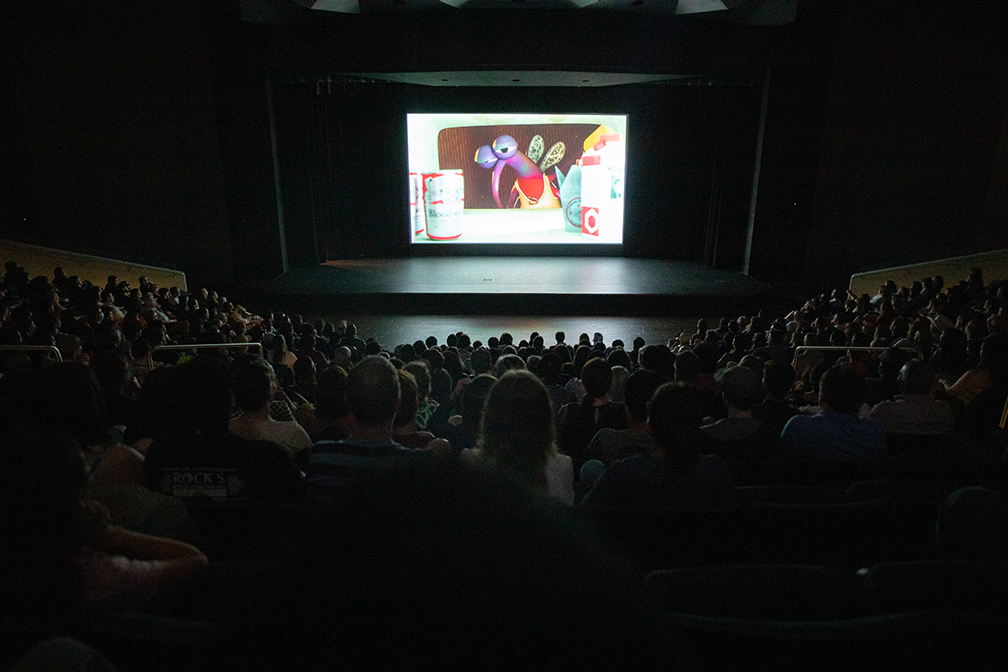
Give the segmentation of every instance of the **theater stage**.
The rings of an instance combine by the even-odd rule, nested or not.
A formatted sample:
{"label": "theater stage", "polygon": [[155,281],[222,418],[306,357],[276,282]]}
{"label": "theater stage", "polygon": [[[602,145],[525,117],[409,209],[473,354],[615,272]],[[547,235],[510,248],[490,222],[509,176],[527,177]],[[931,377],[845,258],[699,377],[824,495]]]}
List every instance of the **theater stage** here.
{"label": "theater stage", "polygon": [[272,280],[269,293],[281,303],[309,313],[324,312],[363,315],[443,314],[448,315],[602,315],[621,316],[714,315],[753,311],[769,299],[767,286],[737,272],[713,269],[695,262],[609,257],[415,257],[400,259],[362,259],[331,261],[314,267],[291,270]]}

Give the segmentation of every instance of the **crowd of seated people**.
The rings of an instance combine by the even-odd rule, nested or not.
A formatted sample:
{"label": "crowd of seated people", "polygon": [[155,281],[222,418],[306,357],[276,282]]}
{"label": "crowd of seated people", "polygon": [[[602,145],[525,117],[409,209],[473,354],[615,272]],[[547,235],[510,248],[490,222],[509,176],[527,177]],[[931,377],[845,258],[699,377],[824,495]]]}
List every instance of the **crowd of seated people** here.
{"label": "crowd of seated people", "polygon": [[[562,616],[573,604],[640,609],[638,589],[609,557],[611,538],[588,536],[578,526],[603,511],[706,510],[737,506],[737,486],[801,472],[810,486],[836,486],[891,473],[908,456],[930,464],[969,462],[974,468],[948,475],[949,486],[971,486],[926,510],[939,518],[938,557],[1006,562],[1002,412],[1008,399],[1008,299],[1002,282],[985,283],[979,268],[955,286],[936,276],[900,289],[888,281],[875,297],[823,293],[786,315],[754,314],[698,325],[666,343],[624,342],[582,333],[574,346],[558,331],[552,346],[537,331],[517,341],[509,332],[480,341],[462,332],[390,346],[357,331],[354,325],[274,311],[259,315],[210,291],[156,287],[141,277],[137,289],[111,275],[103,288],[63,274],[32,278],[11,261],[2,280],[0,346],[54,346],[62,361],[32,349],[3,351],[0,402],[3,466],[3,538],[25,541],[3,546],[4,622],[52,619],[73,612],[129,608],[174,615],[178,595],[205,587],[208,560],[276,556],[281,546],[305,561],[303,549],[323,544],[336,564],[326,570],[308,561],[318,590],[345,590],[357,570],[376,583],[371,545],[386,523],[403,534],[378,565],[406,563],[409,572],[425,572],[433,552],[494,597],[512,621],[517,618],[503,585],[528,579],[537,586],[621,574],[589,596],[549,592],[552,612]],[[639,630],[585,618],[581,630],[566,622],[554,655],[570,655],[593,632],[624,638],[608,654],[633,649]],[[301,622],[293,599],[322,599],[287,578],[255,607]],[[522,570],[500,586],[471,574],[467,553],[485,543],[498,555],[477,554],[490,571]],[[440,613],[462,635],[500,622],[482,613],[466,627]],[[357,649],[360,661],[404,662],[428,649],[421,647],[400,659]],[[315,506],[333,514],[320,529],[297,518]],[[273,506],[294,516],[271,528],[258,517]],[[421,535],[393,504],[439,529]],[[406,625],[415,635],[433,625],[416,612]],[[333,534],[348,544],[333,549],[318,536]],[[462,587],[452,597],[475,611]],[[555,535],[555,545],[532,548],[545,535]],[[243,346],[261,344],[263,357]],[[323,644],[299,640],[306,651]],[[512,650],[516,665],[528,661]]]}

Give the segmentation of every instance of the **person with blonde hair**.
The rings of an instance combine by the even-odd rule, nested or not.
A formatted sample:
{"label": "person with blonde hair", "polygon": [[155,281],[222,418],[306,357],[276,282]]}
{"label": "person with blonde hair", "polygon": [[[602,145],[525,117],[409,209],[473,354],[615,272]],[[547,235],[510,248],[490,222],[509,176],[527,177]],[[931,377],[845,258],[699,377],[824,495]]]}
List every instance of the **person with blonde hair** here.
{"label": "person with blonde hair", "polygon": [[547,390],[534,374],[523,370],[513,370],[505,373],[488,394],[483,413],[477,445],[478,454],[498,467],[516,475],[535,489],[543,491],[551,498],[567,505],[574,503],[573,480],[573,465],[570,457],[557,452],[553,410]]}

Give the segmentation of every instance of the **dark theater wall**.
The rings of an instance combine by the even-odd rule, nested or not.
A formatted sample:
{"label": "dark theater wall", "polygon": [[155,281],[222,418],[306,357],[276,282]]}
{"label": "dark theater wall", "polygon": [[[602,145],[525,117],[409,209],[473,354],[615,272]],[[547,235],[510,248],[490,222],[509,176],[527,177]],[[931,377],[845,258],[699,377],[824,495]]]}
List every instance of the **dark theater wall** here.
{"label": "dark theater wall", "polygon": [[1004,248],[1007,222],[983,214],[991,189],[997,189],[995,159],[1008,104],[1008,2],[917,2],[841,3],[836,9],[836,40],[816,173],[817,178],[804,257],[804,276],[812,285],[845,284],[852,272]]}
{"label": "dark theater wall", "polygon": [[781,29],[774,51],[770,72],[765,129],[750,268],[751,275],[758,279],[792,286],[804,277],[804,258],[810,232],[815,222],[814,200],[826,102],[829,91],[836,26],[830,19],[831,12],[810,10],[804,6],[798,22]]}
{"label": "dark theater wall", "polygon": [[226,215],[204,4],[193,0],[179,0],[165,3],[79,2],[47,1],[4,5],[2,58],[2,129],[4,154],[0,174],[0,236],[24,242],[182,269],[191,283],[222,286],[233,281],[234,271]]}

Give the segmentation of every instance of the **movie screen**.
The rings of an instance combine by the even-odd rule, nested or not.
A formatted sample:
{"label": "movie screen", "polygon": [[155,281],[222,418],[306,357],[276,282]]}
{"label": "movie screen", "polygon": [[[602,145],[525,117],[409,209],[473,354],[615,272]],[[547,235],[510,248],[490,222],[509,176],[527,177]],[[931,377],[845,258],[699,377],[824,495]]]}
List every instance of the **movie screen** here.
{"label": "movie screen", "polygon": [[417,244],[623,244],[623,226],[627,120],[626,115],[474,114],[408,114],[407,119],[408,163],[410,186],[410,240]]}

